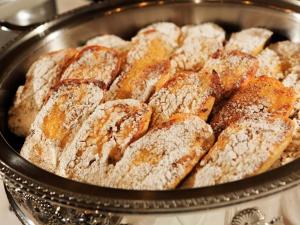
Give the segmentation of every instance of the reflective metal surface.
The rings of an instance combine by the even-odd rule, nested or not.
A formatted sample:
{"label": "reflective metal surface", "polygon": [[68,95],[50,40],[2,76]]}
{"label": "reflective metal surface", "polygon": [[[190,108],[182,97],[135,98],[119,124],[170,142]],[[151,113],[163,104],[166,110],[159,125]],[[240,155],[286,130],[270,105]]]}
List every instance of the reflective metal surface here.
{"label": "reflective metal surface", "polygon": [[88,39],[101,34],[110,33],[118,35],[126,39],[130,37],[140,28],[148,24],[159,21],[172,21],[179,25],[212,21],[221,25],[229,32],[248,27],[261,26],[271,29],[277,34],[272,41],[288,38],[294,41],[300,41],[300,1],[276,1],[266,0],[244,1],[226,0],[222,1],[204,0],[172,0],[168,1],[112,1],[96,4],[73,11],[57,18],[36,28],[25,35],[13,41],[1,51],[0,62],[0,127],[1,131],[0,146],[0,172],[11,187],[57,205],[105,212],[126,213],[172,213],[197,211],[220,208],[254,200],[285,191],[300,184],[300,159],[285,166],[257,176],[234,182],[215,186],[188,190],[150,191],[142,191],[122,190],[98,187],[65,179],[45,171],[31,164],[17,154],[23,141],[10,133],[7,128],[7,111],[18,86],[23,83],[26,70],[37,57],[44,53],[66,47],[75,47]]}

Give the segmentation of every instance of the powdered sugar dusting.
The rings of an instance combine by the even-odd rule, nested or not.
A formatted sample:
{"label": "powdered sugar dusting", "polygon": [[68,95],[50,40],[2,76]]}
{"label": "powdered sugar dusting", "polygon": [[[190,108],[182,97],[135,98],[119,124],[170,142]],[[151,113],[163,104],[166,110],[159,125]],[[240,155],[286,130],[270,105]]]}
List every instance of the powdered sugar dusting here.
{"label": "powdered sugar dusting", "polygon": [[152,32],[156,32],[164,38],[168,43],[174,47],[176,47],[178,44],[178,40],[181,34],[181,32],[180,28],[173,23],[167,22],[159,22],[150,25],[140,30],[136,36],[132,39],[133,41],[137,39],[146,38],[147,38],[148,34]]}
{"label": "powdered sugar dusting", "polygon": [[211,109],[212,108],[204,108],[203,106],[208,99],[208,97],[212,95],[212,90],[211,86],[210,79],[201,79],[201,76],[197,73],[189,72],[185,72],[187,73],[178,74],[171,80],[162,88],[151,97],[149,104],[153,109],[152,124],[158,124],[162,122],[167,121],[173,115],[177,113],[188,113],[198,115],[205,109],[208,115]]}
{"label": "powdered sugar dusting", "polygon": [[218,50],[223,48],[223,43],[225,39],[225,33],[223,29],[215,24],[209,23],[206,23],[198,25],[190,25],[182,27],[183,38],[183,42],[181,46],[175,52],[172,57],[172,61],[173,67],[177,70],[188,70],[199,71],[203,66],[206,61],[210,56]]}
{"label": "powdered sugar dusting", "polygon": [[291,117],[293,120],[295,124],[295,128],[291,142],[287,148],[283,153],[280,160],[280,165],[284,165],[300,157],[300,68],[299,66],[295,66],[282,82],[285,86],[293,88],[296,93],[297,98],[296,102],[294,106],[294,111]]}
{"label": "powdered sugar dusting", "polygon": [[85,182],[101,185],[105,184],[108,173],[114,166],[114,165],[122,156],[125,149],[132,140],[137,138],[145,132],[148,126],[151,115],[151,108],[144,104],[132,99],[120,100],[110,101],[100,105],[96,108],[93,114],[85,121],[72,142],[69,147],[65,149],[60,158],[60,162],[57,173],[60,175]]}
{"label": "powdered sugar dusting", "polygon": [[21,155],[35,164],[52,172],[55,170],[59,156],[65,146],[67,146],[71,141],[83,122],[91,113],[100,102],[103,96],[103,91],[97,86],[93,84],[79,84],[75,83],[73,84],[63,84],[57,91],[52,94],[50,98],[38,114],[33,124],[32,125],[30,134],[27,138],[21,150]]}
{"label": "powdered sugar dusting", "polygon": [[73,61],[66,69],[62,75],[62,79],[91,79],[103,82],[107,86],[111,83],[119,71],[120,67],[120,60],[118,54],[113,50],[96,46],[91,46],[85,48],[81,50],[78,57],[76,57]]}
{"label": "powdered sugar dusting", "polygon": [[257,57],[257,58],[259,62],[259,68],[256,74],[256,76],[261,76],[263,75],[273,77],[277,79],[281,79],[285,77],[284,76],[281,70],[281,62],[279,57],[276,52],[268,48],[265,48]]}
{"label": "powdered sugar dusting", "polygon": [[[177,121],[171,121],[164,126],[153,129],[140,139],[129,146],[120,162],[117,163],[115,168],[111,174],[109,186],[130,189],[149,189],[160,190],[174,188],[185,176],[205,152],[212,142],[213,136],[210,126],[196,116],[192,116],[183,120]],[[204,142],[209,143],[205,148]]]}
{"label": "powdered sugar dusting", "polygon": [[[169,76],[170,72],[170,67],[168,62],[163,62],[168,60],[174,49],[163,37],[162,35],[156,32],[153,32],[146,35],[148,37],[141,37],[136,39],[132,47],[127,56],[126,63],[123,68],[123,70],[111,86],[109,91],[106,96],[106,100],[111,100],[121,98],[135,98],[141,100],[147,100],[150,95],[155,89],[155,84],[161,79]],[[141,96],[141,91],[144,87],[146,91]]]}
{"label": "powdered sugar dusting", "polygon": [[244,120],[230,126],[219,136],[218,140],[209,152],[207,156],[201,161],[200,165],[191,179],[194,181],[192,187],[198,187],[218,184],[237,180],[257,174],[269,162],[269,160],[274,161],[277,159],[273,159],[274,155],[279,156],[287,145],[292,132],[292,123],[287,119],[282,119],[280,118],[274,119],[256,118],[258,119]]}
{"label": "powdered sugar dusting", "polygon": [[87,41],[86,45],[99,45],[104,47],[111,48],[118,50],[123,51],[129,50],[130,46],[130,42],[128,41],[126,41],[117,36],[113,35],[102,35],[93,38]]}
{"label": "powdered sugar dusting", "polygon": [[261,28],[248,28],[236,33],[233,33],[230,38],[229,41],[225,47],[226,50],[230,51],[235,50],[239,50],[246,53],[254,55],[257,55],[263,48],[265,44],[272,35],[274,33],[269,30]]}
{"label": "powdered sugar dusting", "polygon": [[66,49],[55,52],[49,53],[46,55],[41,57],[36,61],[32,64],[29,70],[26,75],[26,82],[24,86],[20,86],[17,92],[15,100],[13,105],[10,109],[9,114],[9,127],[12,131],[18,135],[23,136],[27,136],[29,133],[30,126],[39,111],[44,103],[46,97],[52,85],[54,85],[60,77],[62,71],[66,63],[75,55],[76,51],[75,49]]}
{"label": "powdered sugar dusting", "polygon": [[279,56],[282,62],[282,69],[285,74],[286,75],[290,73],[290,69],[291,71],[295,66],[299,66],[300,58],[300,43],[295,43],[288,40],[284,41],[283,41],[275,43],[271,45],[270,44],[270,49],[271,49],[276,52]]}

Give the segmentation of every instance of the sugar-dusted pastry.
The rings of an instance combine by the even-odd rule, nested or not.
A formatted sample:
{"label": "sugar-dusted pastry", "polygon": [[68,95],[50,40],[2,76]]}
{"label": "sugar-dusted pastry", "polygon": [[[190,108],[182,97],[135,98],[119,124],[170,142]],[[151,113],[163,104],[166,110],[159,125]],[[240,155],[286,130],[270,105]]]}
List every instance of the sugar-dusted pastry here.
{"label": "sugar-dusted pastry", "polygon": [[87,45],[97,45],[108,48],[113,48],[111,49],[117,50],[121,52],[125,52],[125,51],[129,50],[130,46],[130,42],[128,41],[126,41],[119,37],[115,35],[111,35],[107,34],[108,35],[104,35],[98,36],[88,40],[86,44]]}
{"label": "sugar-dusted pastry", "polygon": [[279,56],[282,63],[282,68],[283,72],[287,75],[293,67],[298,66],[300,65],[300,43],[297,43],[286,40],[287,41],[283,41],[275,43],[271,45],[270,44],[270,49],[271,49],[276,52]]}
{"label": "sugar-dusted pastry", "polygon": [[280,160],[280,164],[283,165],[294,160],[298,158],[300,158],[300,67],[296,65],[292,70],[285,78],[282,82],[286,87],[292,87],[296,94],[296,102],[294,106],[293,112],[291,116],[296,126],[294,127],[296,127],[293,133],[293,137],[291,142],[284,152],[283,153]]}
{"label": "sugar-dusted pastry", "polygon": [[215,101],[213,86],[215,81],[218,77],[214,79],[213,74],[206,74],[184,71],[186,72],[179,72],[170,80],[158,91],[150,98],[149,105],[153,108],[152,123],[152,127],[158,124],[169,120],[174,114],[181,113],[185,113],[197,115],[202,119],[206,121]]}
{"label": "sugar-dusted pastry", "polygon": [[68,79],[88,79],[104,83],[108,87],[115,78],[119,72],[122,64],[122,59],[118,53],[112,49],[100,46],[88,46],[83,48],[70,63],[63,73],[61,79],[61,80]]}
{"label": "sugar-dusted pastry", "polygon": [[250,118],[259,117],[267,114],[276,115],[284,117],[288,117],[291,113],[293,109],[296,98],[294,91],[290,88],[284,87],[282,83],[276,79],[270,77],[262,76],[257,78],[253,78],[247,85],[241,87],[222,107],[213,117],[210,123],[216,134],[218,134],[227,127],[227,126],[236,121],[243,118]]}
{"label": "sugar-dusted pastry", "polygon": [[248,54],[238,51],[230,51],[232,52],[224,51],[217,51],[206,63],[200,73],[215,74],[219,77],[220,84],[219,90],[215,91],[223,96],[221,97],[227,96],[239,88],[242,84],[246,84],[250,78],[254,77],[256,72],[258,68],[258,62],[256,58]]}
{"label": "sugar-dusted pastry", "polygon": [[147,131],[151,116],[152,109],[144,103],[131,99],[123,99],[121,100],[109,101],[98,106],[93,113],[83,124],[81,128],[76,135],[73,141],[63,152],[59,160],[60,161],[57,173],[62,176],[89,183],[101,185],[104,185],[110,171],[118,161],[122,158],[125,148],[133,141],[137,139]]}
{"label": "sugar-dusted pastry", "polygon": [[231,124],[220,134],[217,141],[205,157],[201,160],[183,186],[186,187],[198,187],[207,186],[238,180],[264,172],[271,167],[274,162],[279,159],[281,154],[291,141],[293,129],[293,124],[290,119],[281,117],[275,118],[258,117],[256,118],[241,120]]}
{"label": "sugar-dusted pastry", "polygon": [[269,48],[265,48],[257,57],[257,58],[259,62],[259,66],[256,76],[263,76],[263,75],[271,77],[278,79],[280,79],[284,78],[284,76],[281,69],[281,61],[277,53]]}
{"label": "sugar-dusted pastry", "polygon": [[215,24],[211,23],[203,23],[205,24],[194,25],[190,25],[182,27],[182,43],[180,47],[174,52],[171,62],[173,67],[177,70],[187,70],[198,71],[202,68],[204,64],[212,54],[219,50],[223,48],[223,43],[225,39],[225,32],[222,28]]}
{"label": "sugar-dusted pastry", "polygon": [[182,114],[174,117],[169,121],[149,131],[142,137],[133,143],[126,149],[122,159],[117,163],[108,180],[107,186],[129,189],[156,190],[174,189],[178,184],[192,169],[198,161],[207,151],[213,143],[214,137],[211,127],[197,116]]}
{"label": "sugar-dusted pastry", "polygon": [[164,37],[165,38],[166,38],[170,45],[174,46],[172,47],[177,47],[179,39],[181,34],[181,30],[176,24],[169,22],[157,22],[159,23],[154,23],[141,29],[137,34],[137,35],[132,38],[133,41],[137,40],[135,39],[147,38],[149,33],[158,33]]}
{"label": "sugar-dusted pastry", "polygon": [[30,135],[26,139],[21,151],[21,155],[28,160],[40,167],[52,172],[54,171],[57,165],[57,161],[64,148],[70,144],[73,138],[83,123],[99,104],[103,97],[103,89],[91,82],[82,81],[74,80],[76,81],[69,80],[59,84],[54,92],[53,91],[49,99],[38,114],[31,127]]}
{"label": "sugar-dusted pastry", "polygon": [[225,47],[226,50],[230,51],[235,50],[239,50],[241,51],[255,56],[259,54],[263,49],[265,45],[272,35],[273,33],[272,31],[262,28],[257,28],[253,27],[253,28],[244,29],[244,30],[232,34],[228,42]]}
{"label": "sugar-dusted pastry", "polygon": [[110,88],[110,89],[106,96],[106,100],[133,98],[143,101],[146,101],[157,87],[157,83],[160,86],[169,79],[170,75],[169,71],[170,69],[169,57],[174,50],[173,46],[164,35],[154,31],[143,35],[142,37],[136,39],[127,55],[126,62],[121,73],[113,83]]}
{"label": "sugar-dusted pastry", "polygon": [[24,85],[19,87],[16,94],[13,104],[9,111],[8,116],[8,121],[9,129],[14,133],[20,136],[27,136],[29,133],[30,126],[44,103],[50,89],[60,78],[61,74],[65,67],[68,63],[74,56],[78,52],[74,49],[66,49],[58,51],[52,52],[42,56],[33,63],[28,71],[26,75],[26,81]]}

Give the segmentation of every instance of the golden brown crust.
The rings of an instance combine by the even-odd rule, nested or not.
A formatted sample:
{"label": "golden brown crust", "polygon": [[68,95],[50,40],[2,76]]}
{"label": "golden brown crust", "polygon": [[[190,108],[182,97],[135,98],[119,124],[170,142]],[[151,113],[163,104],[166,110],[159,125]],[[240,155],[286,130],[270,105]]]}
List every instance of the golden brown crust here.
{"label": "golden brown crust", "polygon": [[264,172],[270,168],[275,161],[279,159],[281,154],[291,141],[293,129],[293,124],[291,120],[287,118],[277,117],[274,118],[263,117],[259,118],[241,120],[231,124],[220,134],[217,141],[204,158],[203,158],[183,185],[183,187],[197,187],[213,185],[233,181]]}
{"label": "golden brown crust", "polygon": [[52,172],[55,170],[59,156],[63,150],[71,141],[83,122],[93,111],[103,98],[103,90],[93,83],[88,83],[68,82],[70,83],[61,84],[57,90],[53,92],[46,104],[41,109],[32,125],[30,134],[27,138],[21,150],[21,155],[35,164]]}
{"label": "golden brown crust", "polygon": [[147,131],[151,116],[151,108],[145,104],[132,99],[124,99],[122,100],[109,101],[98,106],[93,113],[83,124],[81,128],[76,135],[73,142],[63,152],[59,160],[60,161],[57,173],[60,175],[81,181],[100,185],[104,183],[110,171],[118,161],[122,158],[125,148],[132,142],[140,137]]}
{"label": "golden brown crust", "polygon": [[283,41],[272,44],[269,48],[274,51],[279,55],[281,62],[281,68],[283,72],[287,75],[295,66],[299,66],[300,56],[300,45],[299,43],[295,43],[288,40],[284,41]]}
{"label": "golden brown crust", "polygon": [[228,51],[237,50],[250,54],[254,56],[258,55],[263,49],[266,43],[272,35],[274,33],[269,30],[262,28],[258,28],[254,27],[252,28],[244,29],[239,32],[235,33],[232,34],[228,42],[224,48]]}
{"label": "golden brown crust", "polygon": [[248,54],[238,51],[229,51],[231,52],[223,51],[218,51],[208,60],[201,71],[203,73],[219,75],[220,85],[220,89],[216,88],[218,91],[217,96],[220,95],[224,97],[229,95],[239,88],[242,85],[247,83],[249,79],[255,76],[255,74],[258,68],[258,62],[256,58]]}
{"label": "golden brown crust", "polygon": [[89,79],[96,80],[102,82],[108,87],[115,78],[119,72],[121,68],[123,61],[122,57],[115,50],[108,48],[96,45],[92,46],[87,46],[82,49],[77,54],[72,61],[70,61],[62,75],[61,80],[68,79]]}
{"label": "golden brown crust", "polygon": [[15,97],[14,102],[12,106],[9,111],[9,115],[8,122],[9,127],[12,132],[20,136],[28,136],[30,127],[35,118],[35,117],[43,105],[47,98],[48,93],[51,87],[60,79],[61,75],[69,61],[73,59],[78,50],[72,49],[65,49],[59,51],[51,52],[41,57],[36,61],[32,64],[26,75],[26,81],[24,85],[19,87]]}
{"label": "golden brown crust", "polygon": [[179,72],[170,80],[157,92],[150,98],[149,104],[153,109],[152,126],[156,126],[161,123],[170,119],[174,114],[181,113],[185,113],[197,115],[201,118],[205,120],[207,119],[215,100],[212,87],[213,85],[213,81],[212,77],[208,74],[189,72]]}
{"label": "golden brown crust", "polygon": [[223,106],[213,117],[211,121],[211,125],[217,135],[219,133],[232,123],[242,118],[251,118],[257,116],[261,114],[265,114],[278,115],[284,117],[288,117],[292,112],[295,101],[295,95],[294,91],[290,88],[284,87],[281,82],[274,78],[262,76],[257,78],[253,78],[247,85],[241,87]]}
{"label": "golden brown crust", "polygon": [[205,153],[213,143],[214,139],[212,131],[209,125],[207,124],[197,116],[180,114],[174,117],[169,121],[151,130],[141,138],[132,144],[126,149],[123,157],[116,165],[112,173],[106,186],[130,189],[147,189],[156,190],[171,189],[175,188],[178,184],[191,170],[196,163]]}
{"label": "golden brown crust", "polygon": [[[146,38],[136,39],[135,43],[127,55],[127,61],[120,75],[113,83],[105,99],[107,100],[130,98],[134,98],[138,100],[145,101],[148,99],[156,87],[156,83],[167,80],[170,75],[170,63],[168,60],[174,48],[165,40],[155,32],[152,35]],[[143,89],[145,93],[141,93]]]}

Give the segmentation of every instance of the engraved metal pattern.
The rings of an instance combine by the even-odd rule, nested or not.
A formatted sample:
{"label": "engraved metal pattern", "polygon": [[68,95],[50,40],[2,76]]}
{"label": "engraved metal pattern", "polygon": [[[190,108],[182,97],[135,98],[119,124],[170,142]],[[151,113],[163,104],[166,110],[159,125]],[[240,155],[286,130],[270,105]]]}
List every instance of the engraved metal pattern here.
{"label": "engraved metal pattern", "polygon": [[268,222],[265,221],[265,216],[261,210],[258,208],[255,207],[251,208],[247,208],[236,213],[233,219],[232,220],[231,225],[284,225],[282,217],[275,218]]}
{"label": "engraved metal pattern", "polygon": [[[12,185],[7,183],[6,186],[8,197],[10,201],[14,201],[14,207],[21,205],[39,224],[56,225],[115,225],[119,225],[122,218],[109,213],[105,214],[101,213],[97,210],[95,211],[83,209],[68,207],[61,206],[47,201],[43,199],[36,197],[26,192],[22,192],[20,188],[17,188]],[[24,217],[19,219],[26,224],[24,220],[26,219],[27,214],[24,211]]]}
{"label": "engraved metal pattern", "polygon": [[250,225],[263,224],[265,220],[265,217],[261,211],[257,208],[248,208],[238,212],[234,217],[232,221],[231,225]]}

